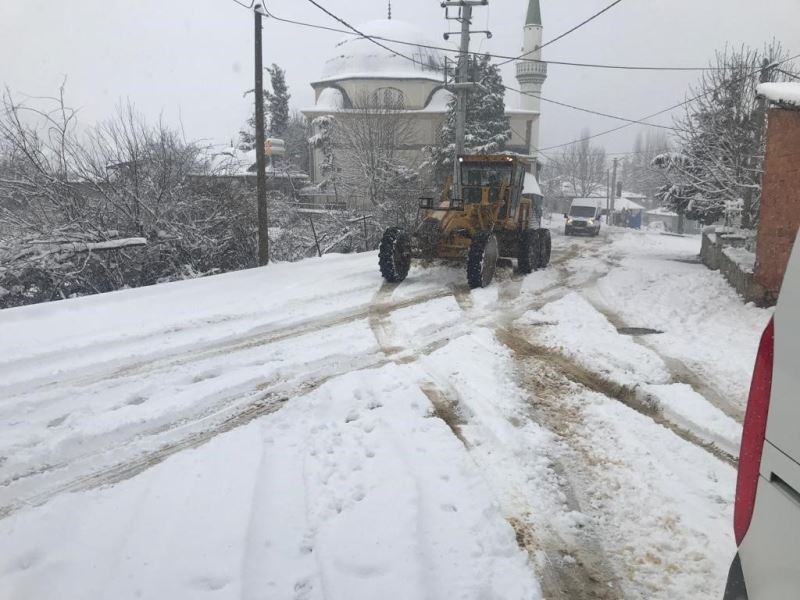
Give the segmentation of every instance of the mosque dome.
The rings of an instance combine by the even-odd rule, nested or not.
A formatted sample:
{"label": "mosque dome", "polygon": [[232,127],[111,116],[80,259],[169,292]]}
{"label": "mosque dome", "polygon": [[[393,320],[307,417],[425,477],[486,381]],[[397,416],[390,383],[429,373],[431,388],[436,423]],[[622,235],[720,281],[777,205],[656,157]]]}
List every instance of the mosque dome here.
{"label": "mosque dome", "polygon": [[402,79],[426,79],[439,82],[443,79],[444,59],[440,51],[423,46],[441,45],[430,41],[414,26],[403,21],[383,19],[369,22],[357,27],[365,36],[409,42],[413,45],[400,44],[378,40],[405,56],[401,56],[379,46],[365,37],[354,35],[346,37],[335,46],[335,52],[324,64],[321,82],[348,79],[373,78]]}

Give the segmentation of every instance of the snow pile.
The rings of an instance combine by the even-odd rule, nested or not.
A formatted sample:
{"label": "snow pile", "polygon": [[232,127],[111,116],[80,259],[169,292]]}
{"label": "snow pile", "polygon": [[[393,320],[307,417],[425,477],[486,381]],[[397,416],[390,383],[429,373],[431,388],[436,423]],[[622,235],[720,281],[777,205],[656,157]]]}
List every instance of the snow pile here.
{"label": "snow pile", "polygon": [[766,98],[771,102],[791,107],[800,108],[800,83],[792,82],[768,82],[757,85],[757,94]]}
{"label": "snow pile", "polygon": [[0,598],[153,598],[192,599],[209,594],[221,599],[236,599],[264,593],[273,598],[371,599],[388,596],[397,598],[534,599],[540,595],[512,529],[493,505],[491,494],[461,445],[441,420],[431,417],[434,408],[420,390],[408,384],[394,366],[348,374],[285,406],[280,412],[220,436],[198,449],[186,451],[134,478],[112,487],[60,497],[49,504],[0,520]]}
{"label": "snow pile", "polygon": [[546,305],[543,309],[526,313],[519,322],[523,324],[537,326],[535,341],[557,350],[564,355],[572,358],[593,372],[612,382],[633,388],[642,382],[663,383],[669,380],[670,375],[662,360],[653,352],[635,342],[629,337],[618,334],[615,327],[582,297],[574,292],[561,299]]}
{"label": "snow pile", "polygon": [[723,253],[741,268],[744,272],[753,273],[755,268],[756,254],[742,247],[727,246],[723,248]]}
{"label": "snow pile", "polygon": [[648,343],[661,354],[679,360],[709,385],[717,390],[725,401],[743,411],[758,344],[762,332],[772,312],[744,304],[719,272],[711,271],[701,264],[691,264],[699,252],[700,238],[696,236],[682,238],[672,236],[625,234],[605,250],[609,254],[623,255],[620,266],[598,281],[595,294],[604,307],[615,310],[625,323],[662,330],[664,334],[648,337]]}
{"label": "snow pile", "polygon": [[715,444],[732,456],[738,456],[742,429],[741,425],[708,402],[705,398],[693,390],[691,386],[684,384],[672,384],[668,385],[646,385],[646,391],[651,401],[655,403],[665,416],[675,423],[690,431],[701,430],[702,438]]}
{"label": "snow pile", "polygon": [[655,599],[700,598],[720,598],[731,559],[735,552],[732,525],[733,494],[736,475],[735,468],[710,457],[706,451],[685,442],[666,428],[655,427],[649,418],[633,411],[622,404],[592,392],[586,392],[576,400],[582,402],[581,445],[598,465],[596,477],[589,483],[589,492],[594,502],[607,507],[609,516],[595,523],[605,535],[603,542],[604,547],[619,553],[618,563],[631,569],[629,586],[633,588],[625,597]]}

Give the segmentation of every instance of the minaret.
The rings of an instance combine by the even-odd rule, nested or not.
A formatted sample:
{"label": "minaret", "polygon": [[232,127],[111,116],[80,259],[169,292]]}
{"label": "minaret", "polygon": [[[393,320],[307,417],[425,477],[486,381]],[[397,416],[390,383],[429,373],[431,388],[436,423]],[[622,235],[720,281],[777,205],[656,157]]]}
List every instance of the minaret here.
{"label": "minaret", "polygon": [[[539,47],[542,43],[542,24],[539,0],[529,0],[529,4],[523,34],[523,51],[525,59],[541,60],[541,51]],[[532,62],[528,60],[521,60],[516,63],[516,77],[521,91],[527,94],[540,95],[542,86],[547,76],[547,65],[543,62]],[[532,121],[530,131],[529,153],[533,156],[537,155],[539,144],[539,115],[537,114]],[[525,110],[540,112],[540,99],[530,95],[521,95],[520,107]]]}

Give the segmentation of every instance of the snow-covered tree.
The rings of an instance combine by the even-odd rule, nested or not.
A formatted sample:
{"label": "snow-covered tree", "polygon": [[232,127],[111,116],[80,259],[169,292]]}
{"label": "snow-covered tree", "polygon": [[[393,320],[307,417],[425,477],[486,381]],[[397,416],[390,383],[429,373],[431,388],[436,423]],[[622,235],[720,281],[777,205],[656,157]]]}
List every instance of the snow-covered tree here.
{"label": "snow-covered tree", "polygon": [[[264,96],[265,102],[264,121],[265,131],[269,136],[283,138],[290,121],[289,102],[290,96],[285,79],[285,70],[274,64],[266,69],[270,76],[271,91],[264,89]],[[252,150],[255,146],[255,116],[253,115],[247,121],[246,128],[240,131],[239,147],[243,150]],[[251,94],[254,90],[250,90],[245,94]]]}
{"label": "snow-covered tree", "polygon": [[290,120],[289,103],[290,96],[285,79],[285,70],[281,69],[278,65],[273,63],[272,67],[266,67],[270,77],[272,92],[268,92],[265,96],[265,101],[267,104],[268,126],[267,131],[270,136],[279,138],[283,138]]}
{"label": "snow-covered tree", "polygon": [[319,149],[322,156],[322,161],[320,169],[323,180],[318,184],[320,189],[325,190],[331,188],[336,192],[337,174],[336,158],[334,150],[334,136],[336,125],[336,121],[333,115],[323,115],[313,119],[311,126],[313,134],[308,140],[309,144],[314,148]]}
{"label": "snow-covered tree", "polygon": [[756,87],[760,80],[784,80],[797,70],[785,62],[777,70],[774,64],[785,59],[786,54],[778,43],[773,42],[760,51],[745,47],[737,49],[728,48],[718,53],[711,69],[704,72],[696,86],[691,89],[692,101],[687,104],[684,115],[676,121],[678,152],[661,154],[652,162],[663,169],[670,181],[660,190],[660,196],[666,206],[695,219],[708,223],[716,221],[724,213],[726,202],[744,203],[742,226],[753,227],[757,225],[764,146],[765,104],[756,98]]}
{"label": "snow-covered tree", "polygon": [[[471,64],[472,81],[482,84],[483,90],[470,91],[466,93],[465,150],[467,154],[489,154],[503,151],[511,135],[509,120],[506,116],[504,99],[505,89],[499,67],[492,64],[490,55],[483,55],[475,59]],[[429,149],[430,159],[429,163],[440,180],[451,172],[455,148],[456,100],[454,96],[449,102],[447,116],[440,133],[440,141],[438,145]]]}

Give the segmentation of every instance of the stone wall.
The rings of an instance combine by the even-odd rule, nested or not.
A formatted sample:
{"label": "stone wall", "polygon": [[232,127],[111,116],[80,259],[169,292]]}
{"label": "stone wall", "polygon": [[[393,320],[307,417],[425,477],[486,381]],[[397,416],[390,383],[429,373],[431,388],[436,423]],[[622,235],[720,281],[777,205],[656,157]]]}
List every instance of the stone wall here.
{"label": "stone wall", "polygon": [[777,298],[800,221],[800,111],[773,107],[769,112],[758,240],[756,246],[755,279],[773,300]]}
{"label": "stone wall", "polygon": [[730,246],[714,232],[706,231],[702,236],[700,259],[708,268],[719,271],[746,302],[753,302],[760,306],[766,306],[774,304],[774,298],[760,285],[751,269],[741,263],[734,260],[724,249],[739,247],[738,240],[729,240]]}

